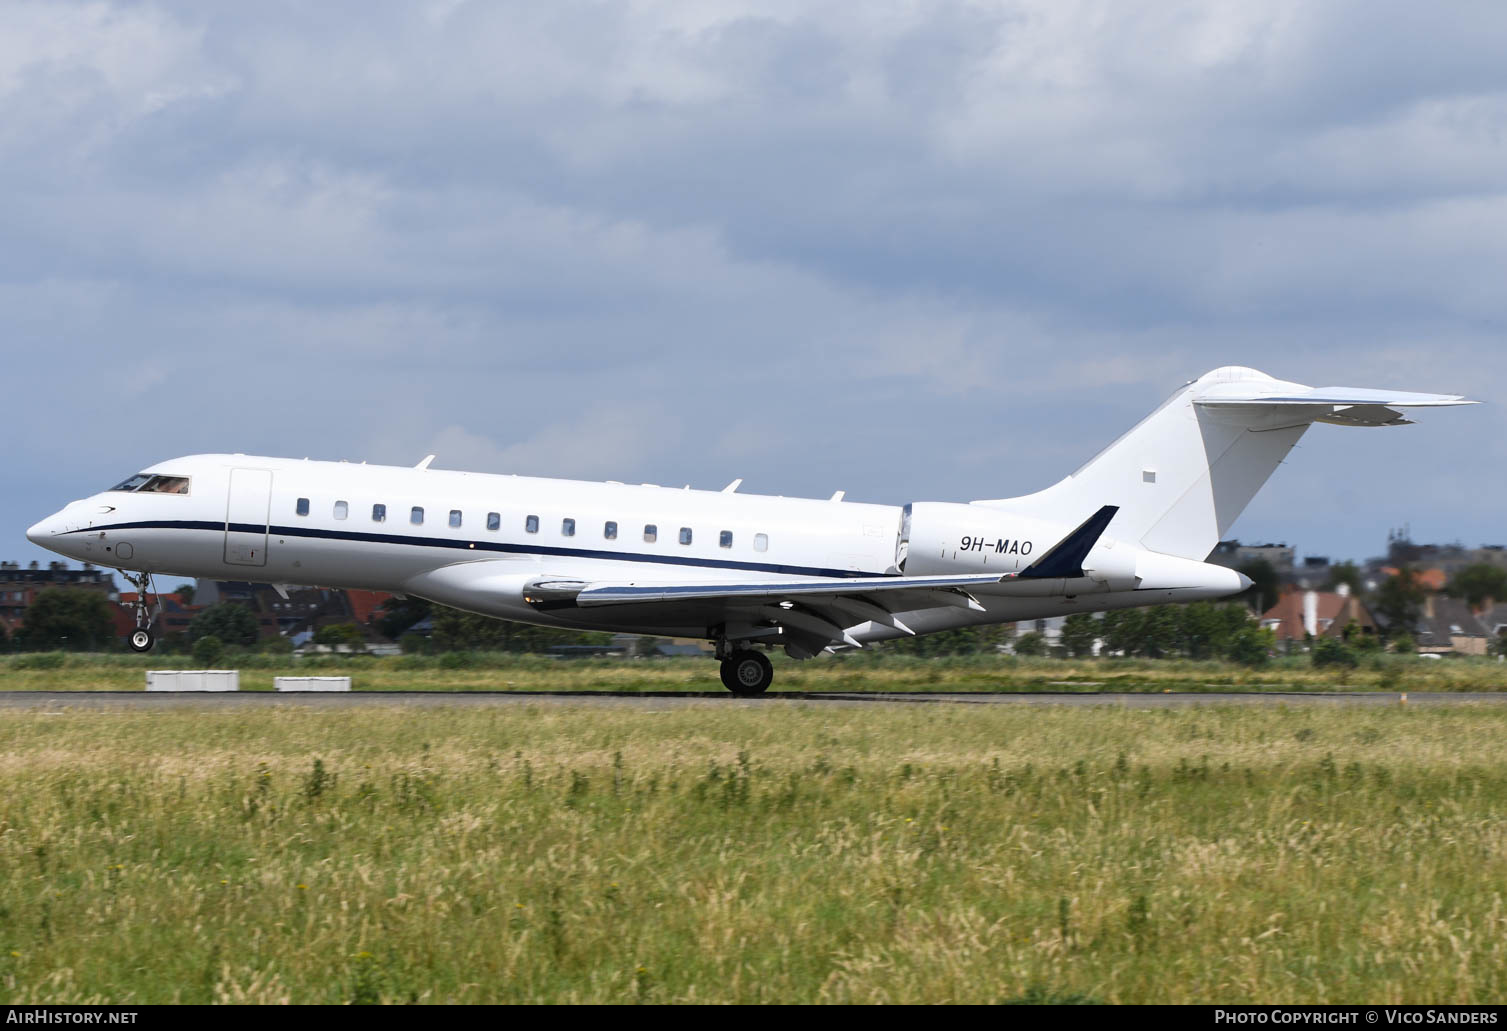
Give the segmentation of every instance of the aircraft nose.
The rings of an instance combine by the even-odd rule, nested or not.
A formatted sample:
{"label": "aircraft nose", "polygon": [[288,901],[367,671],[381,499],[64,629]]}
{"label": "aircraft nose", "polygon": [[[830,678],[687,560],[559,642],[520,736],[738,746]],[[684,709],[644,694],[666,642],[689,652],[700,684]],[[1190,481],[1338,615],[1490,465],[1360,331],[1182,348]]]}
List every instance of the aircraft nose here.
{"label": "aircraft nose", "polygon": [[52,535],[51,524],[54,520],[50,517],[37,522],[26,531],[27,539],[37,545],[45,546]]}
{"label": "aircraft nose", "polygon": [[1253,584],[1253,580],[1244,574],[1237,572],[1237,576],[1240,586],[1238,591],[1242,592],[1250,588]]}

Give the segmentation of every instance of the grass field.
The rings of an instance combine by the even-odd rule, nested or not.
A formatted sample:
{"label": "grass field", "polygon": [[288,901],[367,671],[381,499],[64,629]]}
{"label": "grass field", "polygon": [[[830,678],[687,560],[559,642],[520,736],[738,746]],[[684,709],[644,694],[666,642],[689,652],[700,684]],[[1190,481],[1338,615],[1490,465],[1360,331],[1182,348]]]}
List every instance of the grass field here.
{"label": "grass field", "polygon": [[[1312,691],[1361,690],[1408,691],[1498,691],[1507,689],[1507,665],[1492,659],[1454,658],[1433,662],[1408,655],[1374,655],[1353,670],[1315,669],[1306,656],[1279,659],[1259,670],[1219,661],[1120,659],[1067,660],[994,655],[926,659],[882,653],[854,653],[795,663],[776,653],[774,691],[1216,691],[1239,690]],[[240,669],[242,690],[271,690],[276,675],[351,675],[355,690],[495,690],[722,691],[715,661],[708,658],[557,660],[544,656],[492,653],[389,657],[337,656],[301,658],[250,653],[225,657],[217,667]],[[146,669],[198,668],[189,657],[45,653],[0,657],[0,690],[143,690]]]}
{"label": "grass field", "polygon": [[1112,708],[722,706],[712,702],[670,711],[537,706],[533,708],[6,713],[0,738],[0,1002],[978,1002],[1079,999],[1112,1002],[1487,1002],[1507,997],[1507,783],[1501,712],[1469,706],[1445,710],[1269,708],[1140,711]]}

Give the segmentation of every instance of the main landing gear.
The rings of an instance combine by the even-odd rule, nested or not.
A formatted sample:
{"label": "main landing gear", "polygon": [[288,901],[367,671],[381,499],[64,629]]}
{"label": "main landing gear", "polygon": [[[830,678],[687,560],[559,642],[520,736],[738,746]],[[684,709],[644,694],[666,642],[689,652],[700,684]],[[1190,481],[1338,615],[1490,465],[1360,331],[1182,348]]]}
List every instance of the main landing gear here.
{"label": "main landing gear", "polygon": [[147,572],[136,574],[129,573],[123,570],[118,570],[124,578],[137,588],[137,596],[134,605],[136,627],[128,637],[128,645],[134,652],[143,653],[151,650],[155,643],[154,623],[161,610],[160,598],[157,599],[155,609],[148,604],[149,593],[155,597],[155,592],[151,590],[152,586],[151,574]]}
{"label": "main landing gear", "polygon": [[736,696],[755,696],[763,694],[771,684],[773,677],[773,669],[769,659],[761,652],[748,649],[734,649],[722,660],[720,671],[722,682]]}

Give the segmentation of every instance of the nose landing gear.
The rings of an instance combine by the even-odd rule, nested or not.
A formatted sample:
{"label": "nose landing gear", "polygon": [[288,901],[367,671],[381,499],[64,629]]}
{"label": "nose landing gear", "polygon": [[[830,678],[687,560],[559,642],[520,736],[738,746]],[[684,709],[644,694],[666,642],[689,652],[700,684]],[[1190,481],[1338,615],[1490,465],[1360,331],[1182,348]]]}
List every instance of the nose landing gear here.
{"label": "nose landing gear", "polygon": [[[137,596],[134,605],[136,628],[128,637],[129,648],[137,652],[148,652],[154,645],[156,636],[153,629],[153,624],[161,612],[161,602],[152,589],[152,578],[149,572],[134,574],[121,570],[117,570],[129,582],[137,588]],[[151,606],[148,601],[149,593],[156,599],[155,607]]]}

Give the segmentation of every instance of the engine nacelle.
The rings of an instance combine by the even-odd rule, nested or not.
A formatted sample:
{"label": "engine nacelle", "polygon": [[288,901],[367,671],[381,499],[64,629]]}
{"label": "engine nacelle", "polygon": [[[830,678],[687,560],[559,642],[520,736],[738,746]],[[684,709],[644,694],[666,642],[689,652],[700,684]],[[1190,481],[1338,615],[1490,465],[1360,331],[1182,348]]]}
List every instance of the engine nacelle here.
{"label": "engine nacelle", "polygon": [[1133,590],[1139,585],[1138,558],[1141,550],[1105,537],[1089,552],[1082,564],[1085,574],[1104,590],[1113,591]]}
{"label": "engine nacelle", "polygon": [[[1023,572],[1075,530],[1077,526],[1036,519],[981,506],[945,503],[915,503],[905,506],[897,550],[897,566],[907,575],[1003,574]],[[1141,549],[1106,537],[1101,538],[1081,564],[1085,573],[1082,578],[1010,581],[1005,593],[1054,594],[1133,590],[1139,583],[1137,564]]]}
{"label": "engine nacelle", "polygon": [[956,503],[920,502],[904,506],[896,564],[906,575],[935,575],[997,572],[1002,575],[1025,569],[1073,529],[984,507]]}

